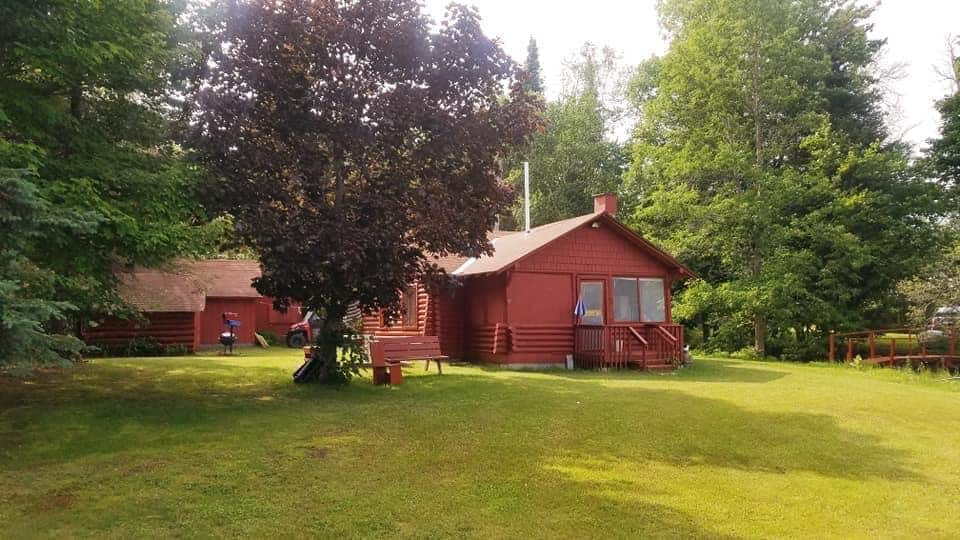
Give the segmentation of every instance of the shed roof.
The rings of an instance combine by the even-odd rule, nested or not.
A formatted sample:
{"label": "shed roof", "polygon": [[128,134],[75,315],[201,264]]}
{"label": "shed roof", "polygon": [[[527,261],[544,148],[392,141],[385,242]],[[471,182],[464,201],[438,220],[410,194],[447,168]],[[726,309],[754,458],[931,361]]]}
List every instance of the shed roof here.
{"label": "shed roof", "polygon": [[143,312],[193,312],[202,311],[205,307],[205,297],[201,285],[185,268],[171,268],[166,270],[150,269],[139,269],[118,274],[118,293],[123,300]]}
{"label": "shed roof", "polygon": [[260,293],[253,288],[252,281],[261,276],[261,269],[258,261],[250,260],[205,260],[191,262],[192,270],[202,284],[206,297],[254,298],[261,297]]}
{"label": "shed roof", "polygon": [[200,261],[176,261],[161,269],[139,268],[129,272],[118,273],[119,286],[118,291],[122,299],[142,312],[195,312],[204,310],[206,297],[256,298],[261,296],[252,286],[252,280],[261,275],[258,261],[218,260]]}

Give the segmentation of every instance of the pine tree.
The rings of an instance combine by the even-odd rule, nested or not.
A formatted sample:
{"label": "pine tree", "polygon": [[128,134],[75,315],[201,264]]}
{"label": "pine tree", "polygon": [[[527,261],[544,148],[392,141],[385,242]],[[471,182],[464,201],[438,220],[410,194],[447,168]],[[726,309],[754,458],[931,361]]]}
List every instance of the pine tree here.
{"label": "pine tree", "polygon": [[526,60],[524,65],[527,77],[524,83],[524,87],[527,91],[541,95],[544,93],[544,87],[541,70],[538,47],[535,39],[531,36],[528,43]]}

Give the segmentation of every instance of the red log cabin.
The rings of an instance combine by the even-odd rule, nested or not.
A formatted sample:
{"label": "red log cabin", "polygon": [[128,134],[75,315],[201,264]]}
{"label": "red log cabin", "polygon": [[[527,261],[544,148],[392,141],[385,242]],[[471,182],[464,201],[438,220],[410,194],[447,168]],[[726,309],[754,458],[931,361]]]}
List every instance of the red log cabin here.
{"label": "red log cabin", "polygon": [[201,261],[179,261],[163,269],[139,269],[118,274],[120,297],[141,312],[142,320],[136,321],[108,317],[88,325],[84,332],[85,341],[93,345],[108,346],[121,346],[135,338],[152,338],[164,345],[180,345],[191,351],[205,345],[218,345],[219,334],[225,330],[222,314],[226,312],[236,313],[242,325],[235,330],[240,344],[253,344],[255,332],[272,331],[282,338],[291,324],[303,318],[299,308],[291,308],[285,314],[272,309],[272,299],[260,295],[252,286],[252,280],[261,275],[258,261],[240,260],[205,260]]}
{"label": "red log cabin", "polygon": [[494,254],[478,258],[448,257],[435,260],[451,276],[450,285],[428,289],[415,282],[402,293],[403,313],[401,320],[385,321],[378,313],[364,316],[364,332],[378,336],[438,335],[443,354],[452,358],[499,364],[509,367],[545,367],[565,364],[568,354],[579,367],[634,367],[650,369],[670,368],[682,359],[684,342],[683,327],[673,323],[671,311],[671,286],[674,281],[696,275],[674,258],[616,220],[617,198],[607,193],[594,198],[594,213],[533,228],[528,232],[495,232],[490,236]]}

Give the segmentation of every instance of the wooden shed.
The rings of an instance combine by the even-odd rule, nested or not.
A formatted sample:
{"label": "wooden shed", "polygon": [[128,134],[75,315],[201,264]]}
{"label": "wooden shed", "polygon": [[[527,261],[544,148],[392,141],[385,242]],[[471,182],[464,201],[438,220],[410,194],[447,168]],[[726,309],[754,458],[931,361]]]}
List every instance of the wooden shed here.
{"label": "wooden shed", "polygon": [[451,275],[450,285],[429,290],[414,283],[403,293],[404,313],[400,321],[386,321],[374,314],[363,319],[365,332],[381,336],[418,334],[439,336],[443,353],[456,358],[520,367],[564,364],[569,354],[583,367],[628,366],[652,369],[672,367],[683,355],[683,327],[672,322],[670,290],[673,282],[695,274],[669,255],[616,220],[617,199],[613,194],[596,195],[594,213],[533,228],[528,232],[497,233],[491,238],[494,254],[478,258],[449,258],[436,260]]}
{"label": "wooden shed", "polygon": [[122,345],[136,338],[152,338],[164,345],[180,345],[193,351],[201,346],[218,344],[219,335],[224,329],[222,317],[224,312],[236,313],[242,324],[236,331],[240,344],[253,344],[255,332],[272,331],[282,338],[291,324],[300,320],[302,316],[299,309],[293,308],[284,313],[272,309],[272,299],[260,295],[252,286],[252,281],[260,275],[259,262],[246,260],[206,260],[202,261],[178,261],[162,269],[141,269],[118,273],[119,286],[118,292],[125,301],[139,310],[141,320],[127,320],[111,317],[92,322],[85,328],[84,337],[89,344],[111,346]]}

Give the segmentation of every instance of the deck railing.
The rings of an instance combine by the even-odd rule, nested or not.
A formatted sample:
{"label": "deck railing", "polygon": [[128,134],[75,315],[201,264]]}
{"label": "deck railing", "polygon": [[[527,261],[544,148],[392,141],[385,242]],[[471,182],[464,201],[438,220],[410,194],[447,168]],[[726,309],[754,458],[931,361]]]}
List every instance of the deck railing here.
{"label": "deck railing", "polygon": [[575,328],[574,351],[574,360],[577,367],[587,369],[595,369],[607,367],[622,368],[633,366],[644,369],[651,365],[662,365],[666,364],[677,366],[683,361],[683,329],[681,325],[635,323],[631,324],[592,325],[579,325]]}
{"label": "deck railing", "polygon": [[899,359],[935,357],[958,357],[958,327],[953,327],[934,331],[908,328],[877,330],[868,330],[856,332],[838,333],[830,332],[828,357],[831,362],[835,362],[839,353],[843,354],[846,362],[851,362],[858,356],[865,360],[884,360],[893,364]]}

